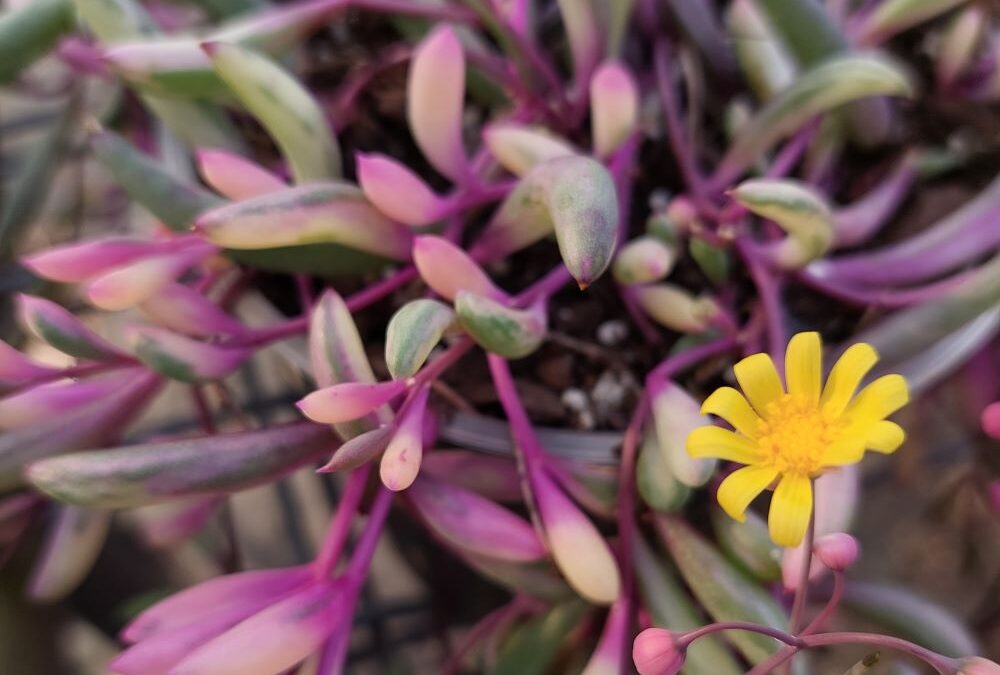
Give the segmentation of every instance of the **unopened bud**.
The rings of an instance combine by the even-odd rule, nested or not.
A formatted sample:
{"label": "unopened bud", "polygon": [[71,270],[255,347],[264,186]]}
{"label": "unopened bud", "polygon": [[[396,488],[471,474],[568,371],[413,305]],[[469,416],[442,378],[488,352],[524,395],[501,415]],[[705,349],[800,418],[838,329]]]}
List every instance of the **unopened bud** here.
{"label": "unopened bud", "polygon": [[685,657],[684,652],[678,649],[675,636],[671,631],[660,628],[650,628],[641,632],[634,640],[632,652],[633,661],[640,675],[676,675],[684,665]]}
{"label": "unopened bud", "polygon": [[859,555],[860,549],[857,539],[847,533],[834,533],[818,538],[814,545],[814,553],[825,566],[831,570],[841,572],[853,565]]}

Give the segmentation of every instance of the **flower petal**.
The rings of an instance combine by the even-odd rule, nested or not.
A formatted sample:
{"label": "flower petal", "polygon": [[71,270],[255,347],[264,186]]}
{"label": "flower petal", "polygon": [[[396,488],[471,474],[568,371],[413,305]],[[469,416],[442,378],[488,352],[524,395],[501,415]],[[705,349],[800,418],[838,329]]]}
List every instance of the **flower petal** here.
{"label": "flower petal", "polygon": [[769,403],[780,398],[784,392],[779,376],[769,355],[762,353],[758,353],[744,358],[734,366],[734,373],[744,393],[752,405],[760,415],[766,417],[766,408]]}
{"label": "flower petal", "polygon": [[859,433],[849,433],[834,443],[824,451],[822,461],[824,467],[843,466],[858,463],[864,455],[866,435],[863,431]]}
{"label": "flower petal", "polygon": [[821,398],[821,405],[825,411],[835,416],[841,414],[846,408],[862,379],[878,360],[878,354],[872,346],[866,343],[857,343],[848,348],[835,363],[828,377]]}
{"label": "flower petal", "polygon": [[737,470],[724,479],[718,489],[717,498],[720,505],[730,517],[740,522],[745,522],[745,512],[750,503],[773,481],[778,474],[776,469],[766,466],[748,466]]}
{"label": "flower petal", "polygon": [[698,427],[687,436],[686,446],[688,454],[697,458],[714,457],[744,464],[753,464],[760,460],[760,455],[756,444],[751,440],[728,430],[713,426]]}
{"label": "flower petal", "polygon": [[791,548],[799,545],[805,536],[812,512],[812,485],[809,477],[798,475],[785,475],[778,484],[773,496],[769,513],[769,530],[773,541],[780,546]]}
{"label": "flower petal", "polygon": [[873,422],[881,420],[890,415],[905,405],[909,400],[909,393],[907,383],[903,376],[896,374],[891,374],[878,378],[863,389],[847,409],[845,413],[851,420],[855,424],[863,422]]}
{"label": "flower petal", "polygon": [[786,351],[785,372],[788,394],[804,397],[809,401],[815,403],[819,401],[821,390],[822,364],[821,341],[819,334],[815,332],[806,332],[797,334],[791,338]]}
{"label": "flower petal", "polygon": [[744,396],[732,387],[721,387],[711,394],[704,402],[701,408],[701,414],[712,414],[720,417],[731,424],[737,431],[750,438],[756,438],[759,418]]}
{"label": "flower petal", "polygon": [[887,454],[895,451],[905,440],[906,436],[904,431],[898,424],[884,420],[876,423],[870,427],[865,443],[868,449],[878,452]]}

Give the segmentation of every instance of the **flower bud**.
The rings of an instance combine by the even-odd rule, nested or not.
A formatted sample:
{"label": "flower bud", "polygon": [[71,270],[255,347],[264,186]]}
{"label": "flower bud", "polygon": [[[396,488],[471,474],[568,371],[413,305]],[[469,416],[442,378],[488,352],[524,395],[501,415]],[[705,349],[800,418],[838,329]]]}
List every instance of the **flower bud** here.
{"label": "flower bud", "polygon": [[201,244],[178,252],[152,256],[132,262],[104,273],[91,281],[87,288],[87,296],[91,303],[104,310],[113,311],[123,310],[134,306],[148,299],[180,276],[187,270],[215,253],[217,248],[209,244]]}
{"label": "flower bud", "polygon": [[126,334],[136,356],[153,370],[169,378],[191,383],[222,379],[236,370],[253,353],[253,349],[227,346],[196,341],[166,330],[147,326],[131,326]]}
{"label": "flower bud", "polygon": [[[815,480],[814,495],[816,519],[815,528],[816,536],[820,537],[833,533],[847,531],[850,527],[857,504],[860,485],[859,473],[856,465],[850,465],[824,474]],[[783,585],[789,592],[797,589],[801,573],[806,547],[804,543],[798,547],[784,550],[781,563]],[[814,555],[809,575],[809,579],[816,579],[825,572],[825,565]]]}
{"label": "flower bud", "polygon": [[1000,675],[1000,664],[981,657],[969,657],[961,660],[959,664],[958,675]]}
{"label": "flower bud", "polygon": [[618,567],[606,541],[588,518],[542,470],[531,472],[529,479],[538,514],[552,555],[557,567],[569,583],[578,593],[589,601],[598,604],[611,604],[619,597],[621,585]]}
{"label": "flower bud", "polygon": [[407,389],[408,383],[404,380],[392,380],[385,382],[370,383],[356,382],[347,382],[330,386],[313,392],[299,401],[296,405],[305,416],[316,422],[334,424],[355,420],[368,414],[387,403]]}
{"label": "flower bud", "polygon": [[286,188],[286,184],[282,179],[255,163],[239,155],[225,150],[210,148],[203,148],[196,151],[197,168],[207,184],[220,194],[234,201],[248,199]]}
{"label": "flower bud", "polygon": [[384,155],[356,153],[358,181],[368,200],[381,212],[393,219],[411,226],[424,226],[439,220],[444,214],[448,206],[448,202],[434,193],[420,177],[404,165]]}
{"label": "flower bud", "polygon": [[594,152],[598,157],[606,158],[620,146],[635,129],[638,121],[639,97],[637,84],[628,67],[618,61],[608,61],[601,65],[594,74],[590,84],[592,135]]}
{"label": "flower bud", "polygon": [[521,176],[537,165],[549,160],[579,154],[569,142],[553,134],[544,127],[534,127],[512,122],[502,122],[489,125],[483,133],[484,142],[497,162],[514,175]]}
{"label": "flower bud", "polygon": [[411,62],[407,86],[407,117],[411,131],[423,154],[440,173],[457,182],[461,181],[468,172],[466,154],[462,139],[462,122],[464,111],[465,79],[465,60],[462,46],[450,26],[440,26],[429,34],[415,49]]}
{"label": "flower bud", "polygon": [[505,293],[496,287],[479,265],[463,250],[442,237],[426,235],[415,238],[413,245],[413,260],[422,278],[437,293],[448,300],[455,300],[460,291],[468,291],[487,298],[498,299],[506,297]]}
{"label": "flower bud", "polygon": [[509,359],[522,358],[532,353],[542,344],[547,332],[547,316],[545,303],[543,298],[525,310],[511,308],[489,298],[466,291],[460,291],[456,299],[455,307],[459,322],[464,330],[485,350]]}
{"label": "flower bud", "polygon": [[634,640],[632,654],[633,660],[640,675],[675,675],[680,672],[685,660],[684,652],[678,649],[675,636],[671,631],[660,628],[650,628],[641,632]]}
{"label": "flower bud", "polygon": [[636,298],[644,311],[656,322],[672,330],[687,333],[699,333],[705,331],[719,314],[719,307],[711,297],[705,296],[695,297],[688,291],[673,284],[662,283],[635,287]]}
{"label": "flower bud", "polygon": [[423,433],[424,419],[430,388],[425,386],[414,393],[412,401],[399,422],[395,432],[382,457],[380,464],[380,477],[384,485],[392,491],[401,491],[409,487],[417,477],[423,452]]}
{"label": "flower bud", "polygon": [[860,551],[858,540],[847,533],[833,533],[818,538],[814,545],[814,552],[823,565],[834,571],[843,572],[855,563]]}
{"label": "flower bud", "polygon": [[612,272],[616,280],[622,284],[643,284],[658,281],[667,276],[675,263],[676,257],[674,250],[657,238],[652,236],[643,236],[629,242],[618,251],[613,264]]}
{"label": "flower bud", "polygon": [[981,415],[981,425],[984,432],[988,436],[993,439],[1000,440],[1000,400],[987,406],[983,411]]}

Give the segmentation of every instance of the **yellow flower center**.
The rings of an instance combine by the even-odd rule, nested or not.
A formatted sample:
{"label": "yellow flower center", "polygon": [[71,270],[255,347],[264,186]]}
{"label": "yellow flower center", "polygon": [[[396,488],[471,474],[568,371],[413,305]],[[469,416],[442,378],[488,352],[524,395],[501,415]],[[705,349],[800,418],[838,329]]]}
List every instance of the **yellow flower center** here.
{"label": "yellow flower center", "polygon": [[822,411],[818,405],[802,397],[785,394],[767,405],[765,419],[758,420],[758,446],[765,458],[764,463],[772,466],[781,473],[808,476],[818,473],[823,465],[823,459],[826,449],[841,437],[845,425],[843,421]]}

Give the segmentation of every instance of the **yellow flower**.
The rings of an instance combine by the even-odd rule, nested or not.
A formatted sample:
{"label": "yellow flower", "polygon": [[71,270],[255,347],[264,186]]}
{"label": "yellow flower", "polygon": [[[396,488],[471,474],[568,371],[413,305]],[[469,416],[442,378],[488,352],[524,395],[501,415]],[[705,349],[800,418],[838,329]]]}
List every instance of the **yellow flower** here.
{"label": "yellow flower", "polygon": [[796,547],[803,540],[813,509],[812,479],[831,468],[857,463],[867,450],[890,454],[901,445],[906,435],[900,426],[884,419],[904,405],[909,398],[906,381],[901,375],[886,375],[875,380],[854,395],[863,378],[879,359],[874,349],[866,343],[853,344],[834,365],[823,388],[821,342],[818,333],[799,333],[790,340],[785,357],[786,391],[768,354],[753,354],[736,364],[733,371],[746,397],[732,387],[721,387],[705,400],[701,413],[717,415],[730,423],[736,432],[713,426],[699,427],[687,437],[687,452],[694,457],[715,457],[747,465],[724,479],[718,490],[718,502],[730,516],[742,522],[750,502],[777,480],[769,511],[769,528],[772,539],[781,546]]}

